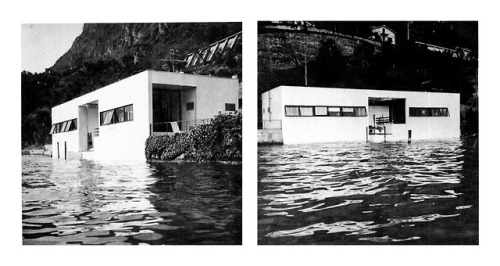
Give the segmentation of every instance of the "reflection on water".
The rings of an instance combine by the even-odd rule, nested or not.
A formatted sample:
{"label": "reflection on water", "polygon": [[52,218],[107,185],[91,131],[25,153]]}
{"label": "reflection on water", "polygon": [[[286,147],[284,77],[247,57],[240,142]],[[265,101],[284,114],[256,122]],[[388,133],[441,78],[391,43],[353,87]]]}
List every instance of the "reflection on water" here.
{"label": "reflection on water", "polygon": [[478,244],[478,152],[472,147],[476,144],[473,140],[466,143],[461,141],[445,142],[384,143],[317,144],[313,145],[269,146],[259,147],[259,194],[258,198],[259,218],[259,244],[393,244]]}
{"label": "reflection on water", "polygon": [[135,244],[241,244],[241,165],[230,165],[210,163],[111,163],[74,160],[63,161],[39,156],[23,156],[22,183],[23,244],[116,244],[120,245]]}

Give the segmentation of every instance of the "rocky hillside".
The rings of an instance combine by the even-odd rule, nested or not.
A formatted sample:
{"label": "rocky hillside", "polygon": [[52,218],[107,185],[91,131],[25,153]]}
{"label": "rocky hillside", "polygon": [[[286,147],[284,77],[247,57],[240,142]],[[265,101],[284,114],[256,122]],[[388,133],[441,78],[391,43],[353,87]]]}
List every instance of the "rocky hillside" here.
{"label": "rocky hillside", "polygon": [[[261,93],[281,85],[394,90],[419,91],[456,92],[461,93],[461,103],[465,109],[477,109],[477,23],[419,23],[394,22],[392,26],[404,33],[407,26],[411,25],[410,39],[405,41],[403,36],[395,45],[373,41],[367,35],[372,24],[365,22],[360,23],[352,22],[333,23],[325,22],[318,23],[262,22],[259,24],[258,45],[258,97],[259,111]],[[444,54],[433,52],[416,44],[416,40],[454,47],[458,46],[471,47],[474,55],[470,61]],[[462,132],[477,132],[477,124],[465,127]],[[461,29],[466,29],[470,34],[466,36],[460,35]],[[473,116],[469,121],[477,121],[477,111]],[[343,34],[332,30],[347,29]],[[261,113],[258,113],[260,127]]]}
{"label": "rocky hillside", "polygon": [[181,59],[187,54],[208,45],[213,42],[226,37],[241,30],[241,23],[201,23],[197,24],[187,23],[135,23],[117,24],[85,24],[82,33],[74,42],[69,51],[57,60],[54,66],[50,68],[51,71],[62,72],[68,69],[80,68],[84,63],[94,63],[100,61],[106,61],[115,60],[124,64],[131,63],[149,68],[162,69],[162,63],[160,59],[168,58],[174,50],[176,58]]}
{"label": "rocky hillside", "polygon": [[[72,46],[53,66],[43,73],[34,74],[25,71],[21,72],[22,116],[22,146],[39,145],[49,140],[50,118],[50,109],[54,106],[148,69],[164,70],[169,71],[174,67],[161,59],[182,60],[187,54],[196,52],[212,43],[225,38],[242,30],[242,23],[130,23],[126,24],[85,24],[81,35],[77,37]],[[241,42],[237,47],[219,56],[217,61],[207,63],[193,70],[184,72],[188,73],[207,74],[226,77],[236,75],[241,79]],[[179,71],[178,65],[175,69]]]}

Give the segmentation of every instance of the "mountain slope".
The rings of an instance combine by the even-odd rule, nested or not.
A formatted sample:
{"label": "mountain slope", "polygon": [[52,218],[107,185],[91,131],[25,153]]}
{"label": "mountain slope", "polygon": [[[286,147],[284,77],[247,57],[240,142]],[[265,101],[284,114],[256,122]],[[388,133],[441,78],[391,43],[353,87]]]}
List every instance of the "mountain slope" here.
{"label": "mountain slope", "polygon": [[62,72],[66,70],[81,67],[84,63],[113,60],[120,62],[132,59],[135,65],[139,64],[145,67],[159,69],[162,64],[160,60],[169,56],[172,50],[177,51],[177,57],[182,58],[188,53],[242,30],[241,23],[235,23],[128,23],[126,24],[85,24],[81,35],[77,37],[69,51],[56,61],[50,69],[51,71]]}
{"label": "mountain slope", "polygon": [[[50,108],[54,106],[148,69],[170,70],[170,66],[161,59],[184,59],[185,55],[196,51],[214,42],[241,31],[241,23],[128,23],[124,24],[85,24],[81,35],[75,39],[71,48],[57,60],[55,64],[43,73],[34,74],[24,71],[21,74],[22,116],[22,146],[39,145],[49,141],[50,117]],[[209,74],[217,76],[227,76],[238,75],[241,79],[241,42],[239,48],[225,54],[217,61],[200,67],[193,71],[199,74]]]}

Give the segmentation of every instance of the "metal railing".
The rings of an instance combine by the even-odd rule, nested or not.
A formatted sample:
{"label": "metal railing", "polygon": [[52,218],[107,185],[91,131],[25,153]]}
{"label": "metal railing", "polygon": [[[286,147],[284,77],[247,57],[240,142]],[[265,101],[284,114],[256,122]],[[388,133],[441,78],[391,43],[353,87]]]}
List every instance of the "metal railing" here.
{"label": "metal railing", "polygon": [[391,117],[382,117],[384,116],[375,118],[376,122],[376,124],[384,124],[391,123],[393,122]]}
{"label": "metal railing", "polygon": [[368,127],[369,131],[368,135],[392,135],[393,130],[392,129],[392,124],[388,123],[377,126],[371,126],[371,125]]}
{"label": "metal railing", "polygon": [[189,131],[196,127],[196,126],[210,123],[212,121],[212,117],[208,119],[189,120],[177,121],[167,122],[153,123],[150,125],[151,127],[150,129],[151,133],[180,133]]}

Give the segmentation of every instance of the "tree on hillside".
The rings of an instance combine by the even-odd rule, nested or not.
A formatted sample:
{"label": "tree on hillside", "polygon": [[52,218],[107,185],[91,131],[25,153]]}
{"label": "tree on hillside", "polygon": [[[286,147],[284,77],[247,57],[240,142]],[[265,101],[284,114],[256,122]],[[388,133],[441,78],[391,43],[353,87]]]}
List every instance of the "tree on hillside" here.
{"label": "tree on hillside", "polygon": [[331,39],[325,39],[320,42],[318,53],[315,61],[312,62],[313,75],[317,77],[316,81],[319,86],[331,86],[342,78],[345,68],[347,62],[346,58],[342,54],[341,49],[335,41]]}

